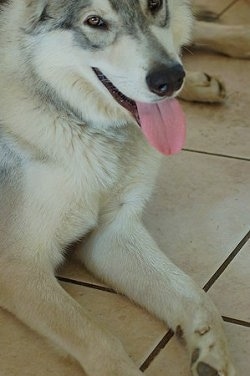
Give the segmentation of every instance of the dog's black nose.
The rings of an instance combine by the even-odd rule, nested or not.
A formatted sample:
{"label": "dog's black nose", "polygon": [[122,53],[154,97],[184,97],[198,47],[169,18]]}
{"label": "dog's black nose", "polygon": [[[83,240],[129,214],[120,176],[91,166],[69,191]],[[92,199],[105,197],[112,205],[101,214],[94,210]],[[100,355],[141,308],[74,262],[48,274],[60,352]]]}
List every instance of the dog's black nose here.
{"label": "dog's black nose", "polygon": [[174,92],[180,89],[183,83],[185,75],[185,72],[181,64],[176,64],[171,66],[163,65],[159,65],[150,71],[146,77],[146,81],[150,91],[156,94],[161,97],[168,96],[173,96]]}

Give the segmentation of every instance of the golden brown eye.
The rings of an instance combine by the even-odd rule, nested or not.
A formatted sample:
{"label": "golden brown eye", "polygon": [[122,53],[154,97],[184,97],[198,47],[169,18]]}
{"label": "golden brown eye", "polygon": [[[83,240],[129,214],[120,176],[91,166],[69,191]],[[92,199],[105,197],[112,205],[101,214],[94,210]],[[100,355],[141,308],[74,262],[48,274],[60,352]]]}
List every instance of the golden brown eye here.
{"label": "golden brown eye", "polygon": [[148,7],[151,12],[154,13],[158,11],[162,8],[163,2],[162,0],[148,0]]}
{"label": "golden brown eye", "polygon": [[106,23],[101,17],[97,16],[90,16],[90,18],[89,16],[85,22],[85,24],[93,28],[98,28],[107,29],[107,25]]}

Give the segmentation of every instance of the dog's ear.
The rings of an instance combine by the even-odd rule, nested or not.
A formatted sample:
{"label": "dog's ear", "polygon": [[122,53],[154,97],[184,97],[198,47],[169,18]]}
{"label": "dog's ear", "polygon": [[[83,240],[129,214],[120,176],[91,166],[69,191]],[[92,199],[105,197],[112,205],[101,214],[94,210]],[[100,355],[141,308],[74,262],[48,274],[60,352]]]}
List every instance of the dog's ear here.
{"label": "dog's ear", "polygon": [[48,5],[48,0],[24,0],[25,10],[25,16],[26,24],[24,28],[27,33],[31,33],[35,29],[39,22],[44,20],[46,17],[46,9]]}

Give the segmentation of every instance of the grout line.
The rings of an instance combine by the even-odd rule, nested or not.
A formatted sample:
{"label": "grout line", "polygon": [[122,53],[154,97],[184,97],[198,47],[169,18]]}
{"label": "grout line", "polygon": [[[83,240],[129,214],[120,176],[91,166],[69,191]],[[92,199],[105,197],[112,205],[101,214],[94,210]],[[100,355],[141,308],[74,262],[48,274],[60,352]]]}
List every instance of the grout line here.
{"label": "grout line", "polygon": [[98,290],[115,294],[117,294],[117,292],[111,288],[110,288],[103,286],[93,284],[86,282],[75,280],[74,279],[57,276],[56,275],[57,280],[61,281],[62,282],[76,285],[90,288]]}
{"label": "grout line", "polygon": [[143,372],[148,369],[151,364],[153,361],[166,346],[172,338],[174,336],[174,332],[170,329],[153,350],[147,358],[143,363],[140,368],[141,371]]}
{"label": "grout line", "polygon": [[225,158],[230,159],[245,161],[250,161],[250,158],[242,157],[232,156],[224,154],[215,153],[203,151],[191,149],[188,149],[184,148],[183,151],[194,153],[207,155],[212,156]]}
{"label": "grout line", "polygon": [[225,322],[226,322],[237,325],[241,326],[248,327],[250,328],[250,322],[245,321],[229,317],[223,316],[222,317]]}
{"label": "grout line", "polygon": [[[106,292],[108,292],[114,294],[118,294],[116,291],[111,288],[106,287],[85,282],[72,279],[58,276],[56,278],[60,281],[66,283],[72,284],[85,287],[103,291]],[[225,316],[222,316],[223,320],[226,322],[242,326],[249,327],[250,327],[250,322],[245,321]],[[166,336],[164,336],[160,343],[161,344],[163,340]],[[165,347],[167,343],[165,343],[164,347]],[[158,344],[157,348],[159,346]]]}
{"label": "grout line", "polygon": [[224,262],[218,269],[210,279],[205,285],[203,288],[206,293],[214,284],[233,260],[238,254],[250,238],[250,230],[235,248],[232,252]]}
{"label": "grout line", "polygon": [[219,13],[218,12],[217,19],[218,19],[223,15],[231,8],[237,3],[240,1],[238,0],[233,0],[232,2],[228,4],[228,6]]}

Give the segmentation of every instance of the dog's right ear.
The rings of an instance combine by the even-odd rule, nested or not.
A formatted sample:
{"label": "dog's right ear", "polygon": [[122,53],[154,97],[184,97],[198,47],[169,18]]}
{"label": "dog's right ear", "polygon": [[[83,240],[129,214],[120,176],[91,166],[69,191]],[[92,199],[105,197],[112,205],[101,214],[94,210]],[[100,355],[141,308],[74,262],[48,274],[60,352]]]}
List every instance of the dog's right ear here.
{"label": "dog's right ear", "polygon": [[46,14],[46,9],[48,5],[48,0],[22,0],[24,1],[25,11],[25,16],[26,24],[24,27],[25,32],[30,33],[35,30],[36,27],[40,21],[41,21],[45,18]]}

